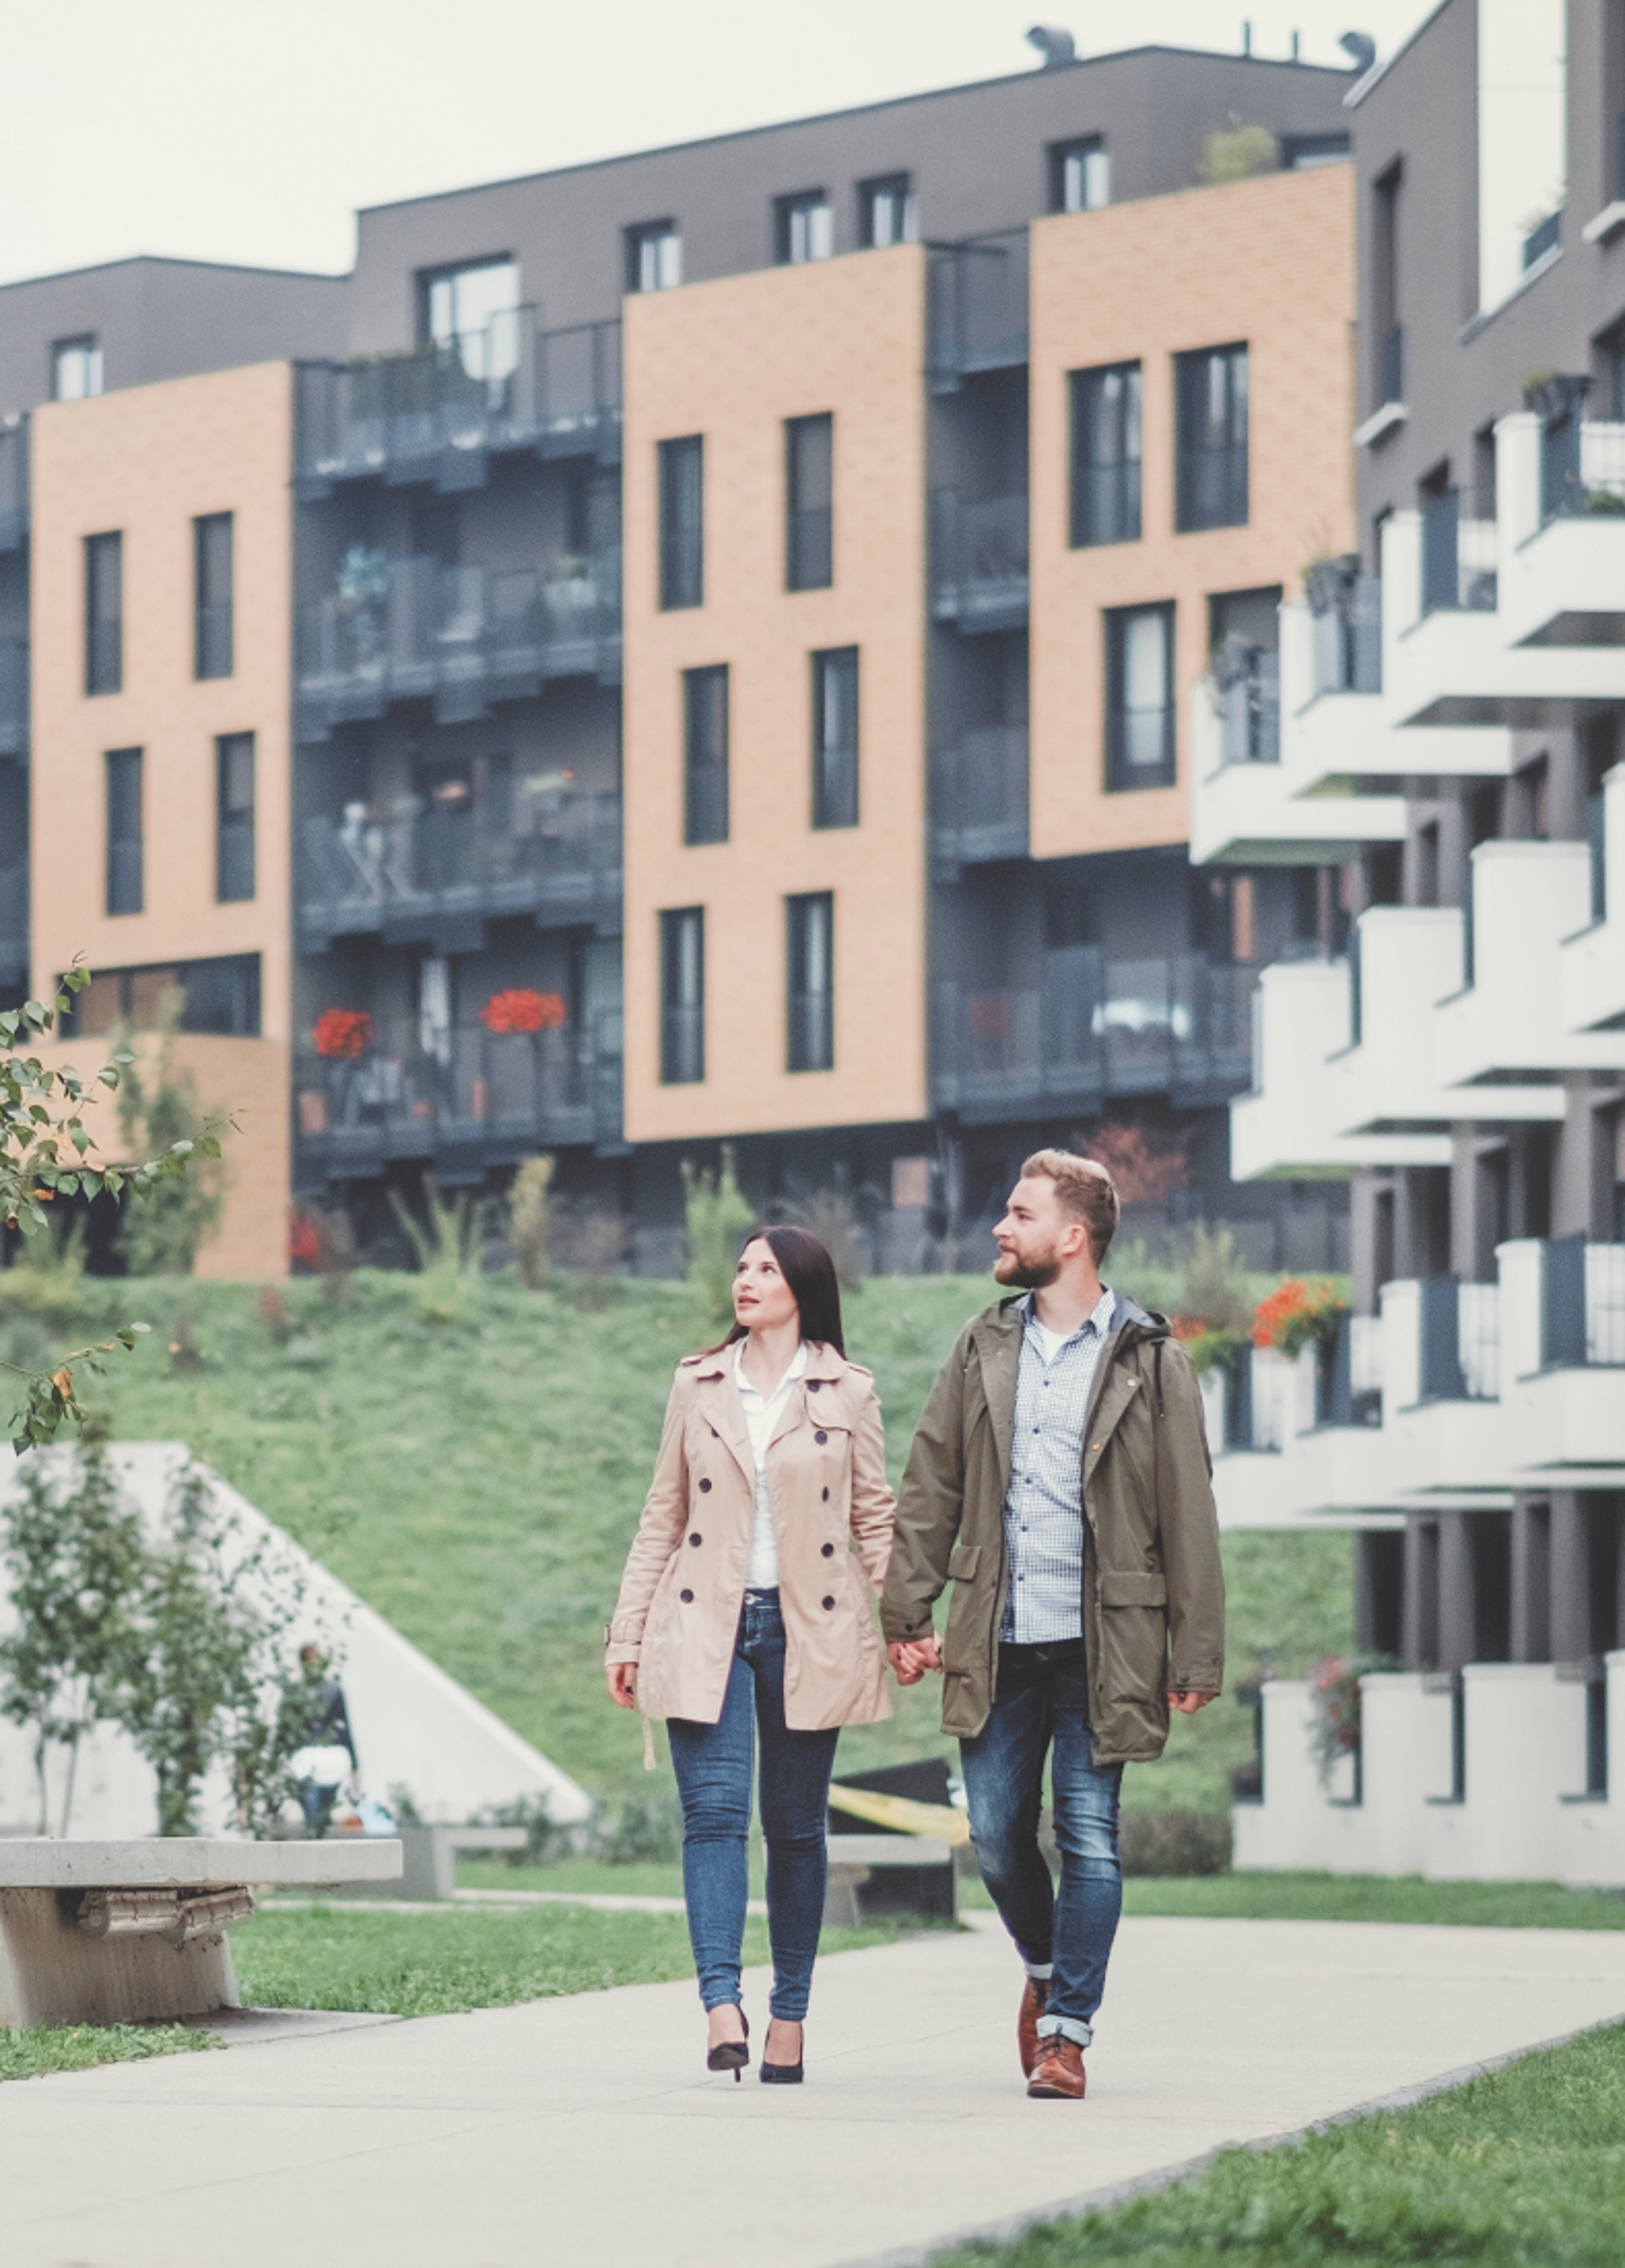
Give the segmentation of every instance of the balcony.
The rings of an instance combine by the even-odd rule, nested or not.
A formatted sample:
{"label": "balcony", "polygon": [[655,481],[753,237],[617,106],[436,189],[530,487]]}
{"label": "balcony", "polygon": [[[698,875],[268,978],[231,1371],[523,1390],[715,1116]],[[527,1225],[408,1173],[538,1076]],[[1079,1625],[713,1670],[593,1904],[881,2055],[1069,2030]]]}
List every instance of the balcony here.
{"label": "balcony", "polygon": [[0,757],[26,758],[29,747],[29,649],[27,640],[13,637],[0,637]]}
{"label": "balcony", "polygon": [[1562,996],[1563,942],[1586,925],[1592,901],[1592,858],[1585,843],[1494,840],[1481,844],[1472,853],[1469,919],[1464,926],[1464,983],[1438,1004],[1432,1050],[1439,1078],[1447,1086],[1466,1088],[1549,1080],[1562,1071],[1625,1071],[1625,1031],[1566,1028],[1555,1010]]}
{"label": "balcony", "polygon": [[1311,564],[1304,575],[1305,590],[1311,625],[1311,698],[1331,694],[1376,694],[1382,690],[1382,585],[1380,578],[1363,572],[1357,554]]}
{"label": "balcony", "polygon": [[483,485],[491,454],[524,450],[543,458],[588,454],[606,462],[618,460],[622,420],[621,328],[618,320],[549,331],[538,328],[534,306],[498,314],[483,330],[411,353],[339,364],[301,364],[296,371],[297,491],[302,500],[320,499],[337,482],[373,475],[395,482],[425,481],[447,492]]}
{"label": "balcony", "polygon": [[541,926],[612,922],[619,909],[621,878],[621,799],[614,792],[550,796],[523,812],[519,823],[495,827],[479,809],[416,811],[377,821],[354,805],[342,821],[311,815],[300,822],[297,909],[302,952],[321,953],[340,935],[378,935],[391,943],[428,942],[443,951],[480,950],[490,920],[528,915]]}
{"label": "balcony", "polygon": [[0,553],[17,550],[26,537],[30,521],[29,422],[26,413],[0,426]]}
{"label": "balcony", "polygon": [[1196,953],[1145,961],[1109,961],[1094,946],[1053,948],[1044,955],[1041,983],[1030,989],[981,990],[946,982],[935,987],[933,1086],[938,1106],[954,1108],[968,1123],[988,1123],[1056,1110],[1094,1107],[1109,1095],[1166,1093],[1191,1105],[1229,1099],[1245,1085],[1249,1075],[1252,968],[1217,962]]}
{"label": "balcony", "polygon": [[337,724],[381,715],[393,700],[432,699],[437,721],[457,722],[484,715],[494,702],[533,696],[545,681],[580,674],[615,682],[620,672],[620,555],[617,549],[547,575],[534,571],[444,567],[431,558],[386,559],[379,554],[352,555],[344,571],[351,586],[298,612],[296,653],[299,736],[304,741],[325,740]]}
{"label": "balcony", "polygon": [[977,372],[1023,366],[1029,358],[1029,232],[1023,227],[968,239],[934,249],[927,272],[928,368],[931,390],[941,394],[958,390],[966,377]]}
{"label": "balcony", "polygon": [[28,875],[26,862],[15,858],[16,844],[5,846],[6,863],[0,864],[0,984],[11,989],[26,985],[29,968]]}
{"label": "balcony", "polygon": [[1591,813],[1589,922],[1564,938],[1559,948],[1561,1020],[1565,1030],[1582,1032],[1625,1028],[1625,763],[1610,772]]}
{"label": "balcony", "polygon": [[1496,607],[1498,556],[1496,522],[1490,519],[1469,519],[1462,513],[1460,490],[1448,487],[1425,498],[1422,509],[1421,612],[1450,611],[1493,612]]}
{"label": "balcony", "polygon": [[955,880],[964,866],[1027,856],[1029,843],[1029,736],[1026,725],[996,725],[969,730],[956,745],[937,752],[933,760],[932,847],[934,866],[940,880]]}
{"label": "balcony", "polygon": [[953,622],[963,632],[992,632],[1023,627],[1029,618],[1029,571],[1028,499],[1024,494],[1001,497],[972,504],[952,490],[932,491],[932,610],[936,620]]}
{"label": "balcony", "polygon": [[426,1160],[443,1171],[477,1171],[513,1162],[541,1147],[617,1142],[619,1138],[621,1066],[619,1018],[605,1016],[589,1041],[571,1031],[493,1035],[478,1023],[446,1031],[439,1049],[425,1049],[417,1022],[382,1028],[360,1058],[345,1062],[307,1055],[296,1064],[297,1145],[300,1168],[336,1179],[379,1174],[390,1161]]}
{"label": "balcony", "polygon": [[1214,652],[1208,681],[1208,696],[1219,725],[1219,762],[1222,766],[1252,763],[1279,764],[1281,755],[1281,684],[1279,655],[1232,634]]}

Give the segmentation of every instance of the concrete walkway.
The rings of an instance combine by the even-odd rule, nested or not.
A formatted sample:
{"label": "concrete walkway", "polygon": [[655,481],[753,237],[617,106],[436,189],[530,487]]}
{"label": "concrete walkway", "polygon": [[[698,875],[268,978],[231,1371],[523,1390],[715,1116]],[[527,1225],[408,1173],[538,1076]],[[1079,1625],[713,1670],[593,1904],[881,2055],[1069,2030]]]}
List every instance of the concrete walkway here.
{"label": "concrete walkway", "polygon": [[[917,2257],[933,2244],[1188,2162],[1222,2145],[1274,2135],[1625,2013],[1625,1934],[1144,1918],[1124,1925],[1085,2105],[1026,2101],[1011,2039],[1019,1972],[994,1924],[973,1929],[834,1957],[821,1966],[809,2036],[809,2082],[798,2091],[705,2075],[700,2019],[690,1984],[645,1987],[465,2015],[368,2027],[0,2088],[0,2177],[6,2268],[163,2268],[219,2257],[238,2268],[350,2268],[358,2257],[406,2268],[568,2268],[604,2257],[654,2268],[706,2268],[735,2253],[769,2268],[831,2268]],[[764,2016],[763,1977],[752,1972],[746,2001],[759,2036]]]}

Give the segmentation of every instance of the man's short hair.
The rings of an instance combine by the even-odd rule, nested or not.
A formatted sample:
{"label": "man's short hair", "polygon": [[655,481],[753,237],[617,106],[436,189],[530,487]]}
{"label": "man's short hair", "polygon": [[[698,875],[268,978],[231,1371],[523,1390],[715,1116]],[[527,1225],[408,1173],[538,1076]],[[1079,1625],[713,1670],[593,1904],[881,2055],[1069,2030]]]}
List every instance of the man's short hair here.
{"label": "man's short hair", "polygon": [[1115,1233],[1119,1217],[1119,1198],[1109,1171],[1099,1161],[1052,1146],[1034,1152],[1023,1162],[1021,1178],[1045,1178],[1054,1182],[1058,1201],[1064,1211],[1082,1222],[1088,1233],[1092,1258],[1097,1269],[1104,1261]]}

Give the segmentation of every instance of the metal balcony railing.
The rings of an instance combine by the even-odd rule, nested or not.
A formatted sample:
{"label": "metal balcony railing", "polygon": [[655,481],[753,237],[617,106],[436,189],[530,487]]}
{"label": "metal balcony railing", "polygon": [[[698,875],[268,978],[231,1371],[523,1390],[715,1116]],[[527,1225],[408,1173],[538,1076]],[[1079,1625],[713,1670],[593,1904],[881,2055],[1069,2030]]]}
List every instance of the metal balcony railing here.
{"label": "metal balcony railing", "polygon": [[955,490],[941,489],[932,493],[932,605],[936,619],[955,622],[962,630],[991,630],[1018,627],[1027,620],[1030,595],[1028,502],[1025,494],[1005,496],[974,504],[964,501]]}
{"label": "metal balcony railing", "polygon": [[1452,488],[1426,493],[1422,504],[1422,613],[1453,610],[1493,611],[1497,604],[1496,523],[1492,519],[1472,519],[1462,516],[1460,491]]}
{"label": "metal balcony railing", "polygon": [[17,549],[26,537],[30,521],[29,420],[26,413],[0,426],[0,552]]}
{"label": "metal balcony railing", "polygon": [[0,637],[0,756],[20,757],[27,755],[29,741],[29,649],[27,640],[13,637]]}
{"label": "metal balcony railing", "polygon": [[1221,726],[1221,761],[1225,766],[1242,763],[1278,763],[1280,760],[1280,656],[1231,633],[1213,653],[1208,683],[1210,700]]}
{"label": "metal balcony railing", "polygon": [[1357,553],[1315,563],[1305,571],[1304,586],[1311,619],[1311,660],[1314,694],[1348,692],[1374,693],[1382,690],[1382,585],[1379,578],[1363,573]]}
{"label": "metal balcony railing", "polygon": [[[28,874],[26,864],[9,861],[0,866],[0,982],[16,985],[26,978],[28,966]],[[15,845],[7,848],[14,857]]]}
{"label": "metal balcony railing", "polygon": [[927,273],[928,373],[934,392],[951,392],[975,372],[1022,366],[1029,356],[1029,232],[1025,227],[971,238],[934,248]]}
{"label": "metal balcony railing", "polygon": [[478,1023],[449,1029],[437,1046],[425,1047],[416,1022],[383,1026],[360,1057],[344,1062],[304,1054],[296,1066],[297,1130],[302,1160],[339,1175],[348,1166],[454,1152],[496,1162],[537,1146],[603,1141],[619,1135],[620,1020],[605,1017],[597,1033],[491,1034]]}
{"label": "metal balcony railing", "polygon": [[1540,1341],[1542,1367],[1625,1366],[1625,1244],[1591,1244],[1581,1234],[1547,1241],[1542,1248]]}
{"label": "metal balcony railing", "polygon": [[393,479],[430,478],[448,490],[477,482],[482,453],[521,448],[549,455],[591,453],[607,459],[618,454],[622,416],[621,328],[618,320],[550,330],[539,328],[534,306],[497,314],[482,330],[416,351],[343,364],[299,364],[296,394],[298,475],[307,493],[337,481],[385,473]]}
{"label": "metal balcony railing", "polygon": [[1561,517],[1625,515],[1625,423],[1582,420],[1577,413],[1545,425],[1541,438],[1541,505],[1543,524]]}
{"label": "metal balcony railing", "polygon": [[1448,1274],[1420,1280],[1418,1373],[1419,1397],[1423,1401],[1496,1400],[1499,1395],[1499,1285],[1463,1281],[1454,1275]]}
{"label": "metal balcony railing", "polygon": [[1027,855],[1029,841],[1029,733],[1024,724],[972,728],[954,746],[937,751],[933,759],[933,851],[939,864],[954,867]]}
{"label": "metal balcony railing", "polygon": [[338,593],[299,611],[296,666],[301,738],[319,739],[346,719],[379,715],[393,699],[432,696],[442,722],[479,716],[491,701],[532,695],[544,680],[572,675],[618,676],[620,663],[620,555],[617,549],[546,573],[444,567],[432,559],[410,558],[385,563],[381,595],[358,600]]}
{"label": "metal balcony railing", "polygon": [[1117,1094],[1168,1093],[1194,1100],[1225,1100],[1245,1090],[1251,1076],[1251,996],[1257,973],[1250,967],[1217,962],[1197,952],[1148,960],[1109,960],[1095,946],[1067,946],[1045,953],[1034,986],[993,990],[944,982],[934,988],[934,1082],[938,1102],[977,1121],[1023,1108],[1069,1107]]}
{"label": "metal balcony railing", "polygon": [[298,874],[299,920],[307,939],[373,933],[405,934],[414,924],[465,912],[493,918],[524,913],[591,918],[619,898],[621,862],[621,798],[615,793],[570,793],[548,797],[505,814],[502,824],[475,803],[454,813],[429,809],[376,820],[358,804],[340,820],[312,814],[301,821]]}

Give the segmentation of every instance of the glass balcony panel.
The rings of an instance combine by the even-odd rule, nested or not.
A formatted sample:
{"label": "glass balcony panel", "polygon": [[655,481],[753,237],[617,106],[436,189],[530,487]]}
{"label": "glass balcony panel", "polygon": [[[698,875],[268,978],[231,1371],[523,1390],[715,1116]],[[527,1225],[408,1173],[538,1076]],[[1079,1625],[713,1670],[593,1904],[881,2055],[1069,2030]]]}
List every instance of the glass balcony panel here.
{"label": "glass balcony panel", "polygon": [[12,637],[0,637],[0,756],[26,756],[28,747],[29,709],[29,649],[26,640]]}
{"label": "glass balcony panel", "polygon": [[1002,725],[971,729],[954,746],[938,752],[934,761],[934,824],[937,855],[964,864],[1025,855],[1028,844],[1029,802],[1029,734],[1025,725]]}
{"label": "glass balcony panel", "polygon": [[939,490],[933,494],[933,561],[934,610],[940,618],[957,620],[963,628],[1014,627],[1026,619],[1029,594],[1028,499],[1024,494],[997,497],[976,504],[965,503],[955,490]]}
{"label": "glass balcony panel", "polygon": [[1584,1278],[1586,1363],[1612,1366],[1625,1366],[1625,1244],[1588,1245],[1585,1253]]}
{"label": "glass balcony panel", "polygon": [[27,532],[30,514],[29,456],[29,422],[26,415],[0,426],[0,551],[16,549]]}
{"label": "glass balcony panel", "polygon": [[932,383],[940,391],[956,387],[964,376],[975,371],[1020,366],[1027,361],[1029,350],[1029,239],[1026,228],[989,233],[941,248],[933,255],[928,276],[928,314]]}

